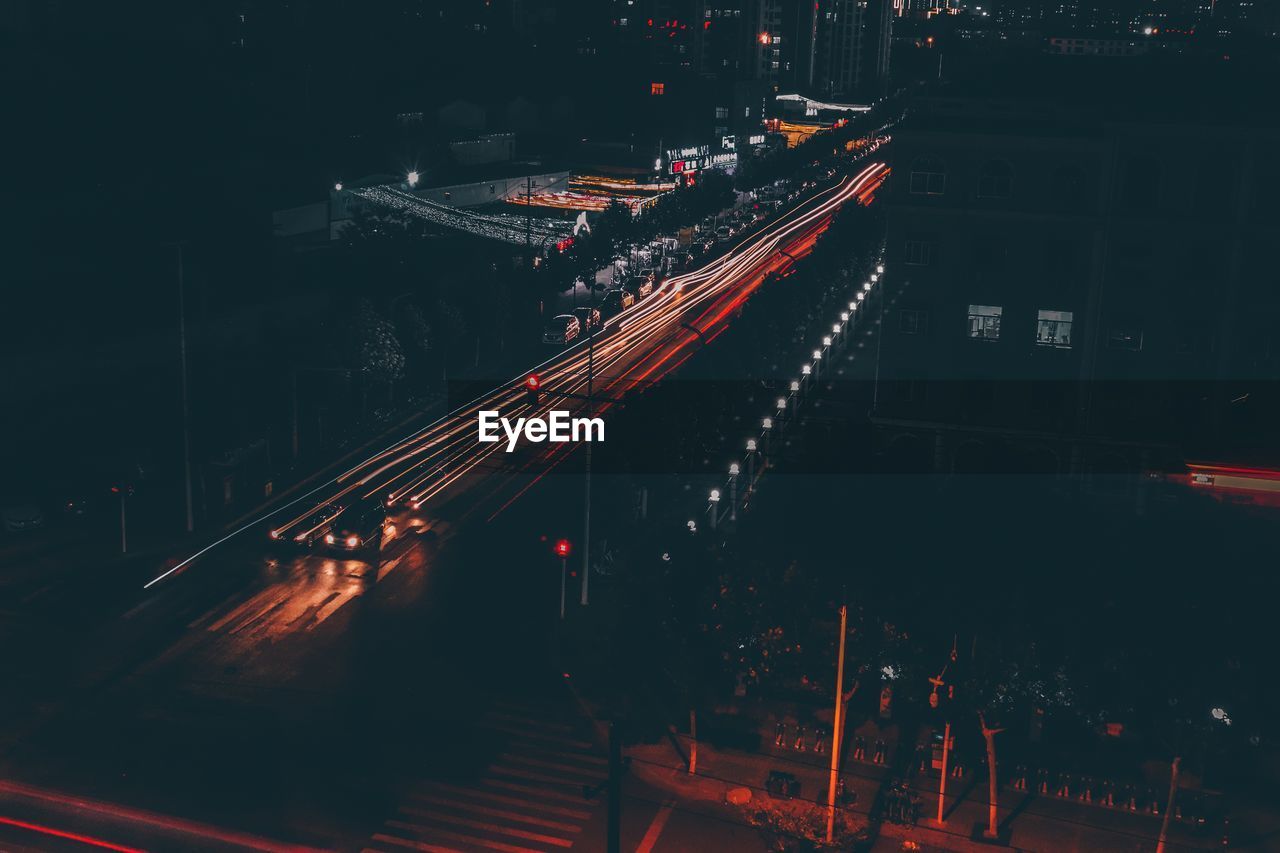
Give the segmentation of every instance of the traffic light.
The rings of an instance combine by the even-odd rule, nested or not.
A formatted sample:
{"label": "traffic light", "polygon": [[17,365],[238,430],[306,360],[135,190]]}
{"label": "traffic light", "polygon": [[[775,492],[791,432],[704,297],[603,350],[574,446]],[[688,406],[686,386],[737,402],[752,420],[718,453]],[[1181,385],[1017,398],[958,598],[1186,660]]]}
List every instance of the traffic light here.
{"label": "traffic light", "polygon": [[540,377],[535,373],[528,376],[525,381],[525,389],[526,403],[530,406],[537,406],[540,400],[540,390],[541,384]]}
{"label": "traffic light", "polygon": [[571,543],[566,539],[557,540],[555,547],[555,552],[557,556],[563,559],[568,557],[571,551]]}

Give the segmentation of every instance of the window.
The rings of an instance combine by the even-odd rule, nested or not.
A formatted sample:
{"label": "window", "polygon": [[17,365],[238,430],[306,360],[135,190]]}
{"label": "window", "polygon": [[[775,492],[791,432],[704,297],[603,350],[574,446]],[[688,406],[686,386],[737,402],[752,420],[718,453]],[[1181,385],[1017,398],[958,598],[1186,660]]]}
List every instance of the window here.
{"label": "window", "polygon": [[1038,345],[1057,348],[1071,348],[1072,312],[1048,310],[1038,310],[1037,334],[1036,341]]}
{"label": "window", "polygon": [[899,314],[899,330],[904,334],[923,334],[927,333],[928,315],[927,311],[912,309],[900,309]]}
{"label": "window", "polygon": [[1115,350],[1138,351],[1142,349],[1143,332],[1141,328],[1133,327],[1113,327],[1108,331],[1107,348]]}
{"label": "window", "polygon": [[990,161],[982,167],[979,180],[978,193],[979,198],[1000,199],[1006,199],[1011,196],[1013,172],[1011,166],[1003,161]]}
{"label": "window", "polygon": [[909,183],[909,192],[914,195],[943,195],[945,191],[946,176],[944,167],[941,161],[936,158],[928,157],[919,159],[913,163]]}
{"label": "window", "polygon": [[928,266],[933,263],[936,245],[933,240],[921,237],[907,239],[905,243],[905,252],[907,265]]}
{"label": "window", "polygon": [[651,95],[656,96],[665,95],[665,82],[651,82]]}
{"label": "window", "polygon": [[717,106],[714,111],[715,113],[715,119],[720,120],[728,119],[729,115],[729,111],[727,107]]}
{"label": "window", "polygon": [[969,323],[968,336],[973,339],[993,340],[999,340],[1002,306],[969,305]]}

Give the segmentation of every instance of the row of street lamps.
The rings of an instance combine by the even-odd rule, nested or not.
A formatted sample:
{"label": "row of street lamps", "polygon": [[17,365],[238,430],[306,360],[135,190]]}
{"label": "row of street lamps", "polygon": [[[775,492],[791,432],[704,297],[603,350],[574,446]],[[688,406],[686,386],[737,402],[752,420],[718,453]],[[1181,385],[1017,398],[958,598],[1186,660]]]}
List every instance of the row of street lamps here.
{"label": "row of street lamps", "polygon": [[[756,479],[755,457],[762,447],[766,457],[762,470],[766,464],[771,434],[780,427],[783,417],[798,415],[799,399],[808,384],[820,381],[823,358],[829,359],[833,348],[847,343],[860,308],[884,275],[885,269],[882,259],[849,302],[846,310],[840,310],[838,322],[833,322],[830,333],[821,337],[821,346],[813,350],[811,360],[802,365],[799,378],[791,380],[787,396],[777,397],[775,415],[767,415],[762,418],[760,436],[747,438],[745,462],[748,471],[745,496],[753,492]],[[720,521],[725,516],[736,522],[739,499],[738,483],[743,464],[736,460],[729,465],[728,477],[724,486],[711,489],[708,496],[708,513],[712,530],[716,530]],[[722,513],[719,506],[723,501],[725,490],[729,495],[729,508]],[[691,519],[686,524],[690,532],[697,533],[697,519]]]}

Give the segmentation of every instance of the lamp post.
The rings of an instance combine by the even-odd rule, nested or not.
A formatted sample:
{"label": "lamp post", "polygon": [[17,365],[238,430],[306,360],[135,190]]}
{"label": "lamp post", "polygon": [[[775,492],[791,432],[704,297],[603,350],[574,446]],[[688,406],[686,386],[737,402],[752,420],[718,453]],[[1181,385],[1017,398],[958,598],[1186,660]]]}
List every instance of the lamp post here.
{"label": "lamp post", "polygon": [[709,505],[712,531],[717,529],[718,521],[718,504],[722,495],[718,489],[711,489],[709,496]]}
{"label": "lamp post", "polygon": [[757,441],[753,438],[749,438],[746,443],[748,470],[748,479],[747,490],[748,496],[753,491],[755,475],[754,473],[755,461],[757,450]]}
{"label": "lamp post", "polygon": [[736,522],[737,502],[737,483],[740,471],[739,463],[735,462],[730,464],[729,470],[730,478],[729,482],[730,492],[730,520]]}

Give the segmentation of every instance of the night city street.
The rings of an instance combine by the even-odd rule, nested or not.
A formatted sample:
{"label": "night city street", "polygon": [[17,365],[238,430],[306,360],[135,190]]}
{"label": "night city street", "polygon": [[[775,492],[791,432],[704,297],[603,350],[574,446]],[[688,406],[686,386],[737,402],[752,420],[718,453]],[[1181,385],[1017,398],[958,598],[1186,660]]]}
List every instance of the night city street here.
{"label": "night city street", "polygon": [[0,852],[682,853],[1280,851],[1280,662],[1275,635],[1280,510],[1280,277],[1269,250],[1280,242],[1280,3],[1249,0],[229,0],[112,5],[11,0],[0,13],[6,139],[0,475]]}

